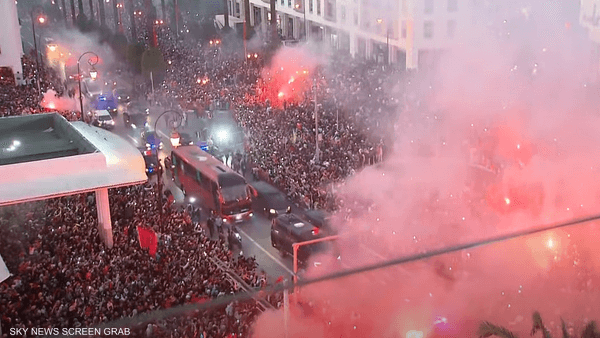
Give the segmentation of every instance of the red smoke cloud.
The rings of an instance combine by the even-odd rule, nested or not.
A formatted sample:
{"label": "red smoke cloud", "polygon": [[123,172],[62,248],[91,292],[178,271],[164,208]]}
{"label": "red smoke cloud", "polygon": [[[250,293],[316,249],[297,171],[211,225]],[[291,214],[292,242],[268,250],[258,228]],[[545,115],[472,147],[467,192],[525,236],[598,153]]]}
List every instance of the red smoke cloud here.
{"label": "red smoke cloud", "polygon": [[[509,1],[502,4],[507,10],[490,22],[506,28],[504,19],[526,21],[508,37],[488,36],[487,29],[475,30],[483,36],[468,37],[457,49],[446,53],[438,70],[429,78],[416,78],[415,97],[427,97],[427,101],[401,111],[393,154],[382,165],[367,168],[347,180],[340,196],[345,202],[341,209],[358,209],[354,196],[374,204],[369,210],[351,219],[338,216],[334,222],[342,237],[337,243],[341,253],[341,267],[323,264],[306,272],[304,278],[371,264],[381,261],[529,229],[600,212],[600,132],[596,105],[585,103],[585,87],[590,71],[587,62],[592,45],[566,33],[560,20],[544,20],[546,12],[557,10],[546,2],[534,1],[528,14],[536,18],[535,24],[514,15],[521,1]],[[524,336],[530,332],[532,311],[539,310],[552,335],[559,336],[561,318],[578,333],[587,321],[600,319],[600,253],[597,242],[600,231],[597,221],[531,235],[306,287],[301,290],[301,300],[315,304],[314,313],[292,314],[291,330],[315,328],[289,337],[379,337],[402,338],[475,337],[480,321],[491,321]],[[258,333],[270,324],[271,332],[257,337],[284,337],[282,324],[261,318],[256,327]],[[427,130],[423,120],[432,111],[439,111],[440,122]],[[539,66],[536,72],[527,68],[527,60],[514,67],[524,53]],[[417,145],[434,151],[416,152]],[[430,89],[421,83],[435,83]]]}
{"label": "red smoke cloud", "polygon": [[317,65],[316,59],[306,51],[300,48],[283,48],[273,59],[270,65],[262,70],[262,72],[257,91],[257,95],[260,100],[269,100],[274,107],[282,107],[284,103],[294,103],[304,100],[305,92],[311,88],[315,69]]}

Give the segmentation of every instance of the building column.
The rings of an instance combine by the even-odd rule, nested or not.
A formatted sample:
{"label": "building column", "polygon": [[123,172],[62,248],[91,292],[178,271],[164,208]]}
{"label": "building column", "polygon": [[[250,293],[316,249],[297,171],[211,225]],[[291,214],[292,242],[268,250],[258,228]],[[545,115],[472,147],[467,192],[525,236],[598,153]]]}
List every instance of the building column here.
{"label": "building column", "polygon": [[357,39],[356,34],[352,31],[350,32],[349,33],[349,51],[352,56],[355,57],[357,52],[357,46],[356,48],[357,43]]}
{"label": "building column", "polygon": [[406,52],[406,69],[409,70],[418,68],[418,50],[414,46],[415,35],[414,30],[414,20],[410,19],[412,20],[407,20],[407,29]]}
{"label": "building column", "polygon": [[113,248],[113,240],[112,225],[111,221],[110,212],[108,192],[108,188],[103,188],[95,190],[96,203],[98,222],[98,229],[100,236],[102,240],[108,248]]}

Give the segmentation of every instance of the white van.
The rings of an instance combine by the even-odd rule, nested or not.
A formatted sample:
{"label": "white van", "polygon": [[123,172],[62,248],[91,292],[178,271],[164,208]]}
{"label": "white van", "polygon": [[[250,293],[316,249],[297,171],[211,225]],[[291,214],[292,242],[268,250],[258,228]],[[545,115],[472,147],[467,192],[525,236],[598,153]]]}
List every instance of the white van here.
{"label": "white van", "polygon": [[113,129],[115,124],[115,123],[112,117],[108,111],[109,110],[95,110],[94,112],[93,123],[95,126],[106,129]]}

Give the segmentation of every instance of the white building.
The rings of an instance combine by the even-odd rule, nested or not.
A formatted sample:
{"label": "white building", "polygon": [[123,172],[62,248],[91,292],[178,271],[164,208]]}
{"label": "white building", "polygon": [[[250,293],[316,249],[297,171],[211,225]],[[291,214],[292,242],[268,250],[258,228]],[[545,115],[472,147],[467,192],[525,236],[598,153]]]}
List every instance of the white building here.
{"label": "white building", "polygon": [[[286,38],[295,39],[303,39],[307,31],[309,39],[325,42],[334,48],[350,52],[352,55],[385,62],[388,56],[391,63],[405,64],[408,69],[416,68],[437,51],[445,49],[463,31],[469,29],[476,18],[474,12],[483,0],[301,0],[276,0],[277,19],[280,33]],[[259,31],[267,32],[270,13],[268,0],[250,0],[251,24]],[[243,19],[243,0],[229,0],[229,8],[231,15]],[[308,27],[304,27],[304,17],[308,23]]]}
{"label": "white building", "polygon": [[0,21],[2,25],[0,37],[0,74],[4,74],[11,73],[20,80],[22,77],[22,67],[21,58],[23,54],[23,50],[21,41],[20,26],[17,11],[17,7],[15,1],[7,0],[0,0]]}
{"label": "white building", "polygon": [[595,53],[592,54],[594,58],[593,63],[595,71],[590,74],[594,78],[591,80],[597,81],[600,73],[600,0],[581,0],[580,5],[579,21],[580,25],[586,29],[589,37],[594,43],[596,47]]}

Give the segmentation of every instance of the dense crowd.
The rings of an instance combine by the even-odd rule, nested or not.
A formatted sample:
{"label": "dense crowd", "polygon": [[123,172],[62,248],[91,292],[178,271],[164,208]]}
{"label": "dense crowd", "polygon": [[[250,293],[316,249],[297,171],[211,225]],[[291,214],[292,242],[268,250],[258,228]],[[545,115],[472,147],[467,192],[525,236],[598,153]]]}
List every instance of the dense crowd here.
{"label": "dense crowd", "polygon": [[261,82],[257,81],[264,66],[262,60],[247,63],[240,55],[229,55],[226,48],[177,41],[163,31],[159,44],[169,65],[164,85],[156,94],[159,100],[175,98],[176,104],[186,110],[191,109],[202,111],[216,101],[226,100],[233,103],[239,123],[245,128],[248,158],[258,176],[279,186],[297,203],[307,208],[336,209],[336,203],[330,187],[364,166],[383,160],[385,146],[390,145],[397,106],[402,98],[389,96],[394,72],[387,67],[368,62],[339,57],[332,61],[337,67],[323,66],[318,73],[321,80],[316,90],[319,103],[319,146],[320,152],[319,161],[315,161],[316,148],[313,93],[311,88],[296,102],[289,102],[279,108],[259,96]]}
{"label": "dense crowd", "polygon": [[[96,205],[94,194],[85,194],[8,207],[0,208],[0,253],[15,276],[0,285],[0,303],[4,304],[1,320],[4,328],[57,327],[89,327],[108,321],[187,303],[200,302],[235,293],[239,286],[226,278],[225,273],[210,262],[209,257],[220,260],[253,287],[264,287],[266,282],[264,273],[257,273],[255,258],[235,257],[222,238],[211,239],[202,227],[194,226],[187,211],[165,206],[164,222],[160,221],[154,197],[155,187],[148,185],[110,190],[109,194],[114,236],[114,247],[109,249],[100,240],[96,224]],[[198,337],[201,332],[206,337],[225,337],[231,334],[245,337],[258,311],[253,301],[209,311],[148,323],[133,328],[136,336],[159,337]],[[137,243],[136,229],[138,225],[153,228],[159,235],[159,246],[154,258]]]}
{"label": "dense crowd", "polygon": [[[153,188],[140,186],[110,191],[110,201],[114,235],[114,247],[108,250],[101,242],[97,229],[94,195],[79,195],[0,209],[0,253],[15,276],[0,285],[0,303],[7,304],[1,318],[3,327],[87,327],[107,321],[186,303],[198,302],[235,293],[238,286],[206,257],[217,258],[253,287],[262,287],[267,282],[264,273],[258,273],[254,259],[233,255],[223,236],[215,239],[200,226],[195,227],[188,212],[166,207],[161,221],[156,205]],[[257,97],[262,60],[250,63],[219,48],[175,40],[165,27],[159,35],[159,43],[168,65],[164,84],[156,89],[152,99],[165,104],[201,111],[217,100],[226,100],[233,103],[238,121],[244,127],[247,140],[247,156],[255,174],[281,187],[294,201],[307,208],[336,209],[335,197],[328,187],[366,166],[383,160],[385,145],[391,144],[389,129],[400,98],[392,98],[384,88],[394,86],[388,80],[390,71],[376,64],[344,58],[336,59],[336,72],[326,65],[319,69],[317,92],[320,118],[319,128],[320,158],[315,160],[315,140],[313,89],[309,89],[298,102],[288,102],[281,108]],[[254,301],[144,324],[135,328],[136,336],[161,337],[215,337],[246,336],[258,309]],[[18,86],[0,86],[0,116],[43,113],[38,95],[35,60],[25,56],[23,80]],[[155,258],[139,247],[136,234],[137,226],[150,227],[160,235],[160,243]],[[41,93],[50,88],[65,96],[65,87],[51,70],[42,67]],[[282,302],[276,294],[269,299],[276,307]],[[65,111],[67,119],[79,118]]]}
{"label": "dense crowd", "polygon": [[9,116],[26,115],[42,113],[52,111],[58,112],[70,121],[74,121],[80,118],[79,112],[67,111],[51,109],[45,109],[41,104],[43,95],[49,90],[53,90],[59,97],[65,95],[66,84],[59,78],[54,69],[40,65],[40,86],[38,91],[37,80],[38,69],[35,57],[25,54],[22,58],[23,74],[18,74],[17,84],[13,82],[9,83],[0,84],[0,117]]}

